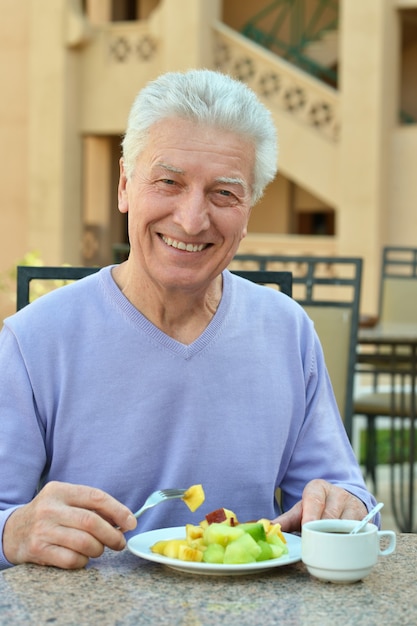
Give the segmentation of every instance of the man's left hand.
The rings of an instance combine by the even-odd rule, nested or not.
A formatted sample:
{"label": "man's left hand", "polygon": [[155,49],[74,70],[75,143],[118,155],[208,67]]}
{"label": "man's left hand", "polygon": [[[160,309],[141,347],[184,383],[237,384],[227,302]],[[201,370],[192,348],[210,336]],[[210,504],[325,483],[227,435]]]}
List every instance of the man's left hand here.
{"label": "man's left hand", "polygon": [[303,492],[302,499],[288,511],[279,516],[273,521],[281,524],[283,532],[300,532],[303,524],[310,521],[326,518],[331,519],[343,518],[344,519],[361,520],[368,512],[362,501],[344,489],[321,479],[314,479],[307,484]]}

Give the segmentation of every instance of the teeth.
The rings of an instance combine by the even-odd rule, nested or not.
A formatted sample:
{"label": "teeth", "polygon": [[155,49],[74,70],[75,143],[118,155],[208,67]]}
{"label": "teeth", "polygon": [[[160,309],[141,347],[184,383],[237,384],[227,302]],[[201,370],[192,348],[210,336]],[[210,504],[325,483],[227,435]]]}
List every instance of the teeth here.
{"label": "teeth", "polygon": [[205,244],[194,244],[182,242],[181,241],[173,240],[170,238],[162,236],[163,241],[169,246],[182,250],[189,252],[197,252],[201,251],[205,248]]}

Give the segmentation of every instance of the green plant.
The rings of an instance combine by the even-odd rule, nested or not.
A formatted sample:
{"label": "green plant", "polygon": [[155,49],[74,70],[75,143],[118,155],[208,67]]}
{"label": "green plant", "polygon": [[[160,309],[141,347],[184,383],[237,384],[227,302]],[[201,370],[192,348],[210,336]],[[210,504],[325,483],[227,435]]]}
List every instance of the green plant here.
{"label": "green plant", "polygon": [[[16,302],[16,292],[17,270],[17,266],[34,266],[39,267],[45,265],[38,251],[30,251],[25,254],[24,257],[18,260],[15,265],[1,275],[0,273],[0,292],[4,292],[12,302]],[[30,299],[32,301],[56,288],[73,281],[58,280],[48,281],[35,280],[31,282]]]}
{"label": "green plant", "polygon": [[[376,435],[377,439],[377,464],[388,464],[393,461],[395,463],[403,462],[408,456],[408,452],[410,444],[410,431],[407,429],[403,431],[399,429],[394,429],[394,441],[393,438],[393,430],[380,428],[382,429],[377,429]],[[366,460],[366,445],[367,433],[365,429],[360,433],[360,463],[364,464]],[[415,444],[417,447],[417,433],[415,433]]]}
{"label": "green plant", "polygon": [[25,254],[23,258],[19,259],[11,268],[0,274],[0,291],[6,294],[11,301],[15,301],[16,295],[17,265],[34,266],[43,266],[43,262],[38,252],[36,251],[32,251]]}

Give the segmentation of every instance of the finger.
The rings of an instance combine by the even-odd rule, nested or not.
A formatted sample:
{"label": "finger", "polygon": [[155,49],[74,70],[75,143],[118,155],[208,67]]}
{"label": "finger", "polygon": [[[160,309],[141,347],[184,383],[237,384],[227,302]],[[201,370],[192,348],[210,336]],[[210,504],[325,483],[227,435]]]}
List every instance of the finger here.
{"label": "finger", "polygon": [[[133,530],[137,524],[137,520],[129,509],[117,500],[102,490],[97,488],[81,485],[76,485],[59,483],[59,489],[62,495],[63,486],[65,486],[65,494],[62,498],[68,506],[80,509],[85,509],[96,513],[109,524],[113,526],[117,526],[123,531]],[[54,489],[53,483],[49,483],[45,488]]]}
{"label": "finger", "polygon": [[[61,520],[61,524],[57,527],[55,536],[57,544],[70,545],[74,537],[78,538],[78,542],[73,548],[94,557],[94,554],[90,552],[95,550],[95,542],[99,542],[100,546],[105,546],[118,551],[122,550],[126,545],[126,540],[121,529],[118,529],[101,516],[98,512],[75,507],[72,507],[68,509],[66,518]],[[64,533],[68,533],[68,543],[60,531],[64,527]]]}
{"label": "finger", "polygon": [[[51,545],[60,547],[76,553],[82,555],[87,558],[98,558],[104,553],[105,546],[101,541],[91,534],[75,528],[68,528],[60,526],[61,527],[56,528],[51,539]],[[125,546],[125,540],[122,534],[122,540],[120,545]]]}
{"label": "finger", "polygon": [[277,517],[273,522],[281,524],[281,529],[285,532],[299,532],[301,528],[302,501],[300,501],[294,505],[291,509]]}
{"label": "finger", "polygon": [[[45,486],[32,502],[14,511],[7,521],[3,533],[3,546],[4,552],[9,561],[16,564],[24,562],[46,563],[64,567],[83,567],[90,557],[101,554],[105,546],[115,550],[121,550],[127,545],[122,531],[133,529],[136,525],[136,520],[129,509],[101,490],[88,487],[63,483],[51,482]],[[74,530],[79,531],[75,545],[71,545]],[[113,524],[119,525],[122,530],[116,529]]]}
{"label": "finger", "polygon": [[87,556],[73,551],[73,550],[65,548],[61,546],[51,545],[45,555],[46,558],[45,562],[39,562],[39,564],[51,566],[69,570],[82,569],[87,565],[89,560]]}
{"label": "finger", "polygon": [[340,518],[349,519],[361,519],[366,512],[366,507],[358,498],[339,486],[334,485],[323,480],[317,479],[307,484],[304,490],[302,498],[303,505],[302,520],[302,524],[317,519],[336,519]]}
{"label": "finger", "polygon": [[64,519],[57,520],[48,518],[37,519],[30,532],[26,534],[20,546],[23,553],[16,562],[30,562],[72,569],[84,567],[90,558],[98,558],[103,552],[105,546],[118,551],[122,550],[126,544],[126,540],[121,531],[114,528],[94,512],[85,510],[65,507],[66,515]]}
{"label": "finger", "polygon": [[75,551],[71,548],[55,544],[47,543],[42,543],[38,541],[32,544],[32,546],[28,545],[25,561],[37,564],[57,567],[65,569],[79,569],[85,567],[89,560],[88,556]]}
{"label": "finger", "polygon": [[[301,525],[309,521],[311,521],[325,517],[333,518],[338,516],[333,515],[333,506],[328,501],[328,491],[327,487],[328,483],[320,479],[316,479],[309,482],[304,489],[302,496],[302,506]],[[326,507],[328,507],[328,514],[326,511]]]}
{"label": "finger", "polygon": [[[84,567],[88,561],[90,556],[100,555],[104,548],[101,544],[90,537],[89,543],[84,539],[75,543],[75,545],[83,545],[85,553],[79,552],[71,544],[71,538],[72,532],[70,529],[43,521],[41,524],[38,520],[31,528],[29,532],[20,537],[19,546],[19,551],[16,551],[16,560],[8,559],[15,564],[26,562],[72,569]],[[83,533],[85,537],[89,536],[85,533]]]}

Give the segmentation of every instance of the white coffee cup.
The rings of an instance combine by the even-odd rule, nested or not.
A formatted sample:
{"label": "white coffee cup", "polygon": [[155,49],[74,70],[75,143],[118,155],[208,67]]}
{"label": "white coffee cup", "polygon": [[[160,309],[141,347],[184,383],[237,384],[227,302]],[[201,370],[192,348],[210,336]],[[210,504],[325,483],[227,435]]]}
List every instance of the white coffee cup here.
{"label": "white coffee cup", "polygon": [[[349,535],[350,531],[358,524],[358,520],[328,519],[323,519],[305,523],[302,528],[301,549],[301,558],[311,575],[320,579],[336,583],[351,583],[362,579],[368,575],[377,562],[380,555],[385,556],[394,552],[396,545],[396,533],[388,530],[380,531],[374,524],[368,523],[363,530],[357,534]],[[382,538],[388,539],[388,545],[384,548],[380,547]]]}

